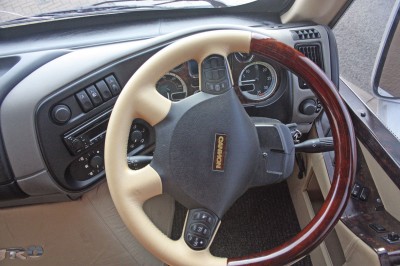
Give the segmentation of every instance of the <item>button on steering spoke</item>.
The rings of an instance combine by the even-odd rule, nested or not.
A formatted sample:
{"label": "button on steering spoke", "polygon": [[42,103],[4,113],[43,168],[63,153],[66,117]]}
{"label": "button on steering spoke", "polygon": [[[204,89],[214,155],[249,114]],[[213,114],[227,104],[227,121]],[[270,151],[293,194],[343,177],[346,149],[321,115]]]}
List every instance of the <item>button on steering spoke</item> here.
{"label": "button on steering spoke", "polygon": [[232,88],[233,82],[232,83],[231,73],[228,61],[226,57],[219,55],[211,55],[206,58],[202,62],[200,67],[201,79],[201,87],[202,91],[211,94],[217,95],[222,94]]}
{"label": "button on steering spoke", "polygon": [[208,210],[204,209],[193,209],[188,212],[186,227],[184,231],[184,239],[186,243],[191,249],[198,250],[202,250],[208,247],[214,235],[220,220],[214,213]]}

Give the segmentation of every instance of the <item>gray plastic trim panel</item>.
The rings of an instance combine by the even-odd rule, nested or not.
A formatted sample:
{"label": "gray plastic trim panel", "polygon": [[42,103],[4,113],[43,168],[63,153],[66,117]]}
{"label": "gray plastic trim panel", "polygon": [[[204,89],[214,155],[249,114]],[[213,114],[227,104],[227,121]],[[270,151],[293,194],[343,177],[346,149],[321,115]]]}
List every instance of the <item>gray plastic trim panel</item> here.
{"label": "gray plastic trim panel", "polygon": [[70,201],[72,200],[66,195],[62,194],[55,194],[53,195],[36,196],[23,199],[14,200],[6,201],[0,201],[0,208],[6,207],[10,207],[26,205],[30,205],[44,203],[52,203]]}
{"label": "gray plastic trim panel", "polygon": [[31,176],[24,178],[18,179],[17,182],[20,188],[27,194],[31,196],[46,195],[50,194],[63,193],[63,191],[49,182],[47,181],[51,180],[49,173],[45,170]]}

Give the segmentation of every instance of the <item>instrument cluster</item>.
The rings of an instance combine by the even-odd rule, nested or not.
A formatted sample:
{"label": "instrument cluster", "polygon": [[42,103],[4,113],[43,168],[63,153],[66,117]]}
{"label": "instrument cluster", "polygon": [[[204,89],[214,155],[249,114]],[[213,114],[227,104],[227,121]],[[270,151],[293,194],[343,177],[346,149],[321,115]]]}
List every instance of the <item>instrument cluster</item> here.
{"label": "instrument cluster", "polygon": [[[275,64],[266,59],[256,55],[237,52],[228,56],[228,59],[235,84],[235,90],[240,100],[244,104],[248,104],[264,102],[273,97],[279,88],[282,69]],[[199,82],[199,69],[198,64],[195,60],[190,60],[174,68],[164,75],[156,84],[157,91],[162,95],[172,101],[179,101],[200,91]]]}

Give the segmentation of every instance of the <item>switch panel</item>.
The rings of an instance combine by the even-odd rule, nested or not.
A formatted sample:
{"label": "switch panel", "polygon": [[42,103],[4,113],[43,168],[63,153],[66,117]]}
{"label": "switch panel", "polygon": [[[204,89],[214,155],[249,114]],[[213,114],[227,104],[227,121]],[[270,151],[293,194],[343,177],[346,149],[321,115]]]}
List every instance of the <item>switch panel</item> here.
{"label": "switch panel", "polygon": [[374,223],[369,225],[370,227],[371,228],[378,233],[381,233],[386,231],[386,230],[383,226],[379,224]]}
{"label": "switch panel", "polygon": [[204,209],[193,209],[189,211],[184,236],[185,241],[189,247],[195,250],[202,250],[208,247],[210,241],[213,236],[217,226],[219,222],[219,218],[215,214],[208,210]]}

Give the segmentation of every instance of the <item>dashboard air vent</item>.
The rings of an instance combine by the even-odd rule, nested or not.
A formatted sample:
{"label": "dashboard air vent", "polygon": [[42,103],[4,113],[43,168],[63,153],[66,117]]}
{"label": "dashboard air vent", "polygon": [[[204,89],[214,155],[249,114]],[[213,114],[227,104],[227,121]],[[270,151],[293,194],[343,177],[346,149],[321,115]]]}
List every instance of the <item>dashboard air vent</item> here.
{"label": "dashboard air vent", "polygon": [[[311,60],[323,70],[324,70],[323,60],[322,53],[321,45],[317,43],[313,43],[315,44],[304,44],[296,45],[295,48],[302,53]],[[300,88],[305,89],[309,88],[309,86],[301,79],[299,79],[299,84]]]}
{"label": "dashboard air vent", "polygon": [[316,39],[321,38],[321,36],[319,32],[315,29],[311,28],[312,29],[293,30],[291,30],[293,40],[303,40]]}
{"label": "dashboard air vent", "polygon": [[300,45],[297,45],[295,48],[302,53],[316,64],[323,70],[324,70],[324,68],[322,62],[322,55],[321,46],[318,44],[304,44]]}

